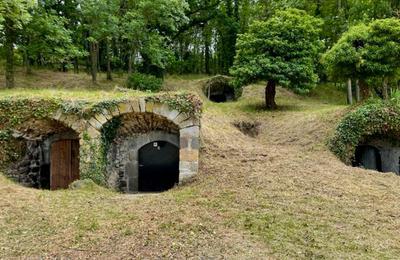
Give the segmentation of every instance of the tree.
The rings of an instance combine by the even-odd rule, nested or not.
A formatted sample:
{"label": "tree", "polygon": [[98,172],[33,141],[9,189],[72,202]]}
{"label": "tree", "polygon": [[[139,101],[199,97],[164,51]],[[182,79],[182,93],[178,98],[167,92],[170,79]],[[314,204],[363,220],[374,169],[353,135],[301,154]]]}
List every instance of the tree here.
{"label": "tree", "polygon": [[23,26],[25,24],[30,20],[31,16],[28,10],[34,6],[34,0],[7,0],[1,2],[0,7],[0,22],[2,22],[0,28],[4,37],[4,46],[6,54],[6,71],[5,75],[6,79],[6,87],[10,88],[14,87],[14,46],[20,33]]}
{"label": "tree", "polygon": [[118,32],[118,18],[116,15],[119,7],[116,0],[86,0],[82,2],[82,10],[84,26],[88,33],[87,41],[89,42],[89,48],[91,64],[91,73],[93,82],[97,82],[97,77],[99,49],[99,42],[104,41],[106,45],[107,73],[107,79],[111,79],[111,62],[109,46],[112,38],[115,37],[114,33]]}
{"label": "tree", "polygon": [[389,19],[383,19],[372,22],[369,27],[369,36],[366,45],[366,61],[364,66],[369,75],[373,77],[382,79],[382,95],[386,100],[388,97],[388,82],[395,77],[400,68],[400,19],[391,18]]}
{"label": "tree", "polygon": [[369,94],[368,88],[366,86],[366,72],[363,65],[364,61],[363,55],[365,51],[364,47],[368,37],[368,27],[362,23],[360,25],[354,26],[349,29],[330,50],[326,52],[323,58],[323,62],[326,66],[327,72],[331,79],[336,80],[342,80],[344,81],[352,78],[355,79],[359,79],[359,82],[361,90],[361,95],[366,98]]}
{"label": "tree", "polygon": [[40,61],[41,65],[54,64],[60,65],[64,68],[67,64],[71,63],[73,58],[83,56],[85,53],[77,48],[72,42],[71,36],[72,32],[64,27],[66,22],[64,18],[46,12],[39,7],[34,10],[31,21],[22,28],[24,32],[19,42],[20,49],[24,54],[25,65],[28,73],[30,73],[30,61],[35,59],[36,57],[40,57]]}
{"label": "tree", "polygon": [[349,78],[358,79],[360,84],[361,94],[364,99],[370,96],[371,86],[368,86],[368,81],[373,82],[378,78],[382,79],[383,84],[381,88],[383,97],[387,98],[387,81],[397,75],[400,65],[400,21],[394,18],[386,19],[377,20],[367,25],[363,24],[351,27],[339,40],[331,49],[327,51],[323,58],[324,63],[326,66],[328,74],[332,79],[341,80],[346,80]]}
{"label": "tree", "polygon": [[237,53],[231,73],[235,78],[235,85],[240,87],[253,82],[261,80],[268,81],[265,91],[266,108],[273,109],[277,108],[275,100],[276,86],[279,85],[293,90],[298,93],[306,93],[313,88],[318,80],[318,77],[315,72],[316,66],[323,43],[319,38],[322,21],[318,19],[306,14],[306,12],[295,9],[289,9],[285,11],[279,11],[271,18],[266,21],[257,21],[250,25],[248,32],[239,36],[237,47]]}
{"label": "tree", "polygon": [[142,72],[158,76],[162,76],[164,70],[167,64],[172,60],[173,56],[171,49],[169,48],[171,41],[171,37],[176,34],[180,26],[185,25],[188,21],[185,12],[188,7],[186,1],[180,0],[141,0],[138,5],[138,11],[144,19],[145,28],[142,40],[142,47],[140,50],[140,55],[142,59]]}

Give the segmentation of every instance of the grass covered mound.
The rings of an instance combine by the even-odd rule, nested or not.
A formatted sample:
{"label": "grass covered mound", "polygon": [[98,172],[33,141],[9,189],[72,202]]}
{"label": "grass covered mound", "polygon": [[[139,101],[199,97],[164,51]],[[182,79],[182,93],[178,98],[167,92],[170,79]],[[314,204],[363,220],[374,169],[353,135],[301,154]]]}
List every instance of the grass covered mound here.
{"label": "grass covered mound", "polygon": [[106,162],[105,157],[106,152],[104,144],[109,142],[107,131],[103,131],[102,124],[121,113],[129,113],[133,111],[137,113],[149,113],[156,109],[161,111],[161,107],[168,107],[169,111],[175,110],[184,118],[200,119],[203,104],[196,94],[188,92],[168,92],[156,94],[152,94],[122,89],[107,92],[103,91],[90,91],[86,93],[82,91],[64,91],[16,89],[12,92],[4,91],[0,93],[0,148],[0,168],[3,170],[7,169],[10,163],[18,161],[23,156],[26,149],[26,140],[40,140],[51,135],[72,131],[81,137],[80,162],[81,178],[93,179],[97,184],[105,184],[104,170]]}
{"label": "grass covered mound", "polygon": [[170,108],[189,115],[200,117],[202,106],[201,100],[194,94],[186,92],[152,94],[128,90],[124,91],[116,91],[112,92],[96,91],[81,92],[77,91],[62,91],[40,90],[15,90],[11,92],[3,91],[0,95],[0,139],[5,137],[5,132],[16,127],[30,119],[38,119],[49,118],[55,113],[60,111],[66,115],[72,115],[84,119],[89,119],[105,109],[112,110],[116,108],[119,104],[132,100],[145,99],[146,102],[151,102],[165,104],[169,106]]}
{"label": "grass covered mound", "polygon": [[332,152],[336,154],[342,161],[349,164],[353,158],[357,146],[367,138],[371,136],[381,136],[400,137],[400,100],[396,98],[388,101],[378,100],[371,100],[352,111],[344,117],[337,127],[334,137],[330,141],[329,145]]}

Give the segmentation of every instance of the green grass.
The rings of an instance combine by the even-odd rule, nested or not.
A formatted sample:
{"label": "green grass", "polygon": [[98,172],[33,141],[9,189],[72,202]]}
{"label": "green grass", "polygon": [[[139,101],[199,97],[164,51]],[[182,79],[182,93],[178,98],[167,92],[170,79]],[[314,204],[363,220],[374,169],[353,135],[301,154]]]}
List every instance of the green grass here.
{"label": "green grass", "polygon": [[19,89],[6,89],[0,91],[0,98],[11,98],[15,97],[24,98],[59,98],[67,100],[73,100],[82,99],[90,101],[99,101],[105,99],[113,99],[122,98],[128,96],[133,96],[133,97],[150,95],[149,93],[132,90],[121,91],[117,90],[112,90],[106,91],[102,90],[78,89],[29,89],[21,88]]}

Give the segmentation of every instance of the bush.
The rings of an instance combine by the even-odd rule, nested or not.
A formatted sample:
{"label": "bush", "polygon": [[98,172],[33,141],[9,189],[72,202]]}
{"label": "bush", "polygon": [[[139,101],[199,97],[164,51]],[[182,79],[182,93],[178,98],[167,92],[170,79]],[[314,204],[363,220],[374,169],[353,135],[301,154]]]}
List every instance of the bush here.
{"label": "bush", "polygon": [[127,83],[127,87],[131,89],[139,90],[144,91],[157,92],[161,90],[162,86],[163,80],[152,75],[145,74],[139,73],[132,73],[128,78]]}

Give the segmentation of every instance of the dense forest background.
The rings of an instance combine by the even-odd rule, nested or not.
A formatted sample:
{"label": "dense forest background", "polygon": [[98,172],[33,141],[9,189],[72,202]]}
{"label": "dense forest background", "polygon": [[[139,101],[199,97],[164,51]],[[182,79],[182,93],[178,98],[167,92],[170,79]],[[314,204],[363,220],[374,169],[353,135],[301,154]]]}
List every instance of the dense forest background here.
{"label": "dense forest background", "polygon": [[[279,10],[293,8],[305,10],[308,14],[323,20],[322,37],[326,51],[330,48],[350,26],[383,18],[400,17],[400,0],[186,0],[6,0],[0,2],[0,29],[1,59],[5,65],[7,86],[13,86],[13,76],[14,66],[24,66],[27,73],[31,73],[32,69],[42,67],[63,71],[86,72],[91,74],[94,82],[98,71],[107,72],[107,78],[112,81],[112,72],[141,72],[161,77],[166,73],[179,74],[197,73],[214,74],[228,74],[233,64],[236,52],[235,47],[239,35],[247,32],[250,24],[256,20],[267,20]],[[324,71],[319,71],[320,78],[324,78]]]}

